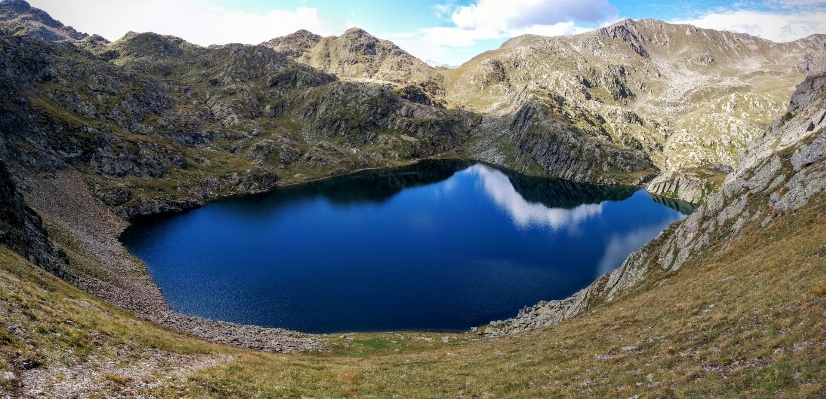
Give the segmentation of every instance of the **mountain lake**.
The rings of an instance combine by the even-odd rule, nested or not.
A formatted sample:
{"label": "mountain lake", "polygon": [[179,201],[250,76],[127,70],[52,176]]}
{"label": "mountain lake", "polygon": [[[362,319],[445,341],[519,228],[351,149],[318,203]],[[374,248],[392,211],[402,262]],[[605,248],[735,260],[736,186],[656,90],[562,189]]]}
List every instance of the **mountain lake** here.
{"label": "mountain lake", "polygon": [[181,313],[224,321],[316,333],[417,330],[458,331],[515,316],[520,308],[545,300],[565,298],[621,265],[626,257],[692,209],[687,205],[651,198],[643,188],[594,186],[553,179],[528,177],[481,164],[457,161],[424,161],[408,167],[366,171],[342,177],[281,188],[266,194],[227,198],[187,212],[136,219],[120,237],[126,248],[144,262],[172,308]]}

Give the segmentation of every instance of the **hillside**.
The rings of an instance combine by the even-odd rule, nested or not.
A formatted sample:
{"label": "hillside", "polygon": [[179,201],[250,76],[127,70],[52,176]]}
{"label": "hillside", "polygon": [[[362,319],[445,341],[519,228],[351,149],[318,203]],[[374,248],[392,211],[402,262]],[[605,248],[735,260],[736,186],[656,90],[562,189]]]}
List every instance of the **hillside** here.
{"label": "hillside", "polygon": [[[785,112],[785,105],[795,86],[808,74],[824,71],[826,56],[826,36],[816,35],[790,43],[775,43],[747,35],[701,29],[686,25],[673,25],[654,20],[626,20],[599,30],[570,37],[521,36],[508,41],[498,49],[481,54],[458,68],[446,71],[447,103],[483,113],[486,119],[474,133],[479,143],[468,150],[472,156],[520,169],[525,167],[524,154],[510,155],[511,147],[524,148],[527,141],[523,133],[502,127],[511,126],[518,116],[538,107],[553,108],[582,130],[626,150],[640,150],[661,172],[676,172],[676,177],[697,168],[705,168],[698,176],[717,175],[737,165],[737,153],[752,140],[762,136],[764,127]],[[652,191],[667,195],[667,187],[652,187]],[[698,202],[702,196],[690,196],[691,202]],[[546,135],[554,135],[554,128],[547,129]]]}
{"label": "hillside", "polygon": [[300,181],[364,168],[386,166],[449,152],[460,145],[478,118],[474,114],[416,103],[402,98],[392,86],[340,81],[334,76],[293,61],[265,47],[234,45],[203,48],[166,35],[130,33],[120,40],[85,51],[67,42],[48,42],[25,36],[0,35],[6,50],[0,55],[3,70],[0,85],[4,95],[1,148],[5,160],[21,165],[25,170],[54,172],[69,167],[80,170],[89,185],[96,187],[96,195],[124,217],[190,207],[207,200],[235,193],[259,192],[287,182]]}
{"label": "hillside", "polygon": [[[808,126],[811,110],[821,108],[826,76],[818,76],[801,85],[797,98],[808,97],[817,101],[797,104],[799,113],[766,135],[777,138],[796,136],[800,139],[778,152],[767,152],[748,169],[740,170],[690,218],[671,227],[628,260],[618,272],[597,282],[591,292],[610,292],[610,301],[588,300],[581,314],[565,321],[495,339],[473,334],[393,333],[320,336],[326,350],[312,354],[274,355],[213,345],[161,329],[90,296],[44,272],[4,246],[0,248],[0,311],[4,316],[0,366],[4,377],[1,394],[26,397],[41,394],[54,396],[161,397],[423,397],[448,396],[531,397],[543,396],[678,397],[688,396],[819,397],[826,393],[825,343],[826,271],[826,210],[822,198],[826,173],[825,131],[822,127],[803,133],[794,126]],[[625,289],[608,290],[619,279]]]}
{"label": "hillside", "polygon": [[[173,36],[132,32],[113,42],[77,32],[21,0],[0,3],[0,397],[678,397],[826,397],[826,226],[826,61],[826,37],[820,35],[782,44],[742,35],[647,20],[623,22],[574,37],[519,36],[453,70],[435,70],[393,45],[357,28],[326,39],[303,30],[259,45],[198,46]],[[403,165],[431,158],[481,160],[512,169],[516,186],[538,175],[602,184],[649,185],[649,190],[703,204],[689,217],[672,225],[626,260],[621,267],[570,298],[525,308],[513,319],[494,322],[466,334],[409,333],[315,335],[206,320],[173,312],[143,265],[116,240],[132,217],[189,209],[221,197],[258,192],[364,169]],[[380,197],[429,176],[414,176],[359,194]],[[566,203],[566,195],[551,199],[524,191],[532,201]]]}

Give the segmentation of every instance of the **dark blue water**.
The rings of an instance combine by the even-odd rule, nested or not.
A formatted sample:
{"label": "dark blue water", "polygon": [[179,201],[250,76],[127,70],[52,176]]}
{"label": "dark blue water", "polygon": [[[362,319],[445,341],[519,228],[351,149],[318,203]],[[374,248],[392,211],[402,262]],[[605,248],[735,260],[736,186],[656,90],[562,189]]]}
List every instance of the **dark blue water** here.
{"label": "dark blue water", "polygon": [[555,180],[529,178],[477,164],[429,161],[411,167],[369,172],[310,184],[279,189],[266,195],[227,199],[182,214],[138,220],[120,237],[128,249],[145,263],[172,308],[186,314],[239,323],[314,332],[418,330],[460,330],[516,315],[520,308],[545,300],[565,298],[621,264],[627,255],[658,234],[669,223],[681,218],[681,213],[653,201],[644,190],[597,187]]}

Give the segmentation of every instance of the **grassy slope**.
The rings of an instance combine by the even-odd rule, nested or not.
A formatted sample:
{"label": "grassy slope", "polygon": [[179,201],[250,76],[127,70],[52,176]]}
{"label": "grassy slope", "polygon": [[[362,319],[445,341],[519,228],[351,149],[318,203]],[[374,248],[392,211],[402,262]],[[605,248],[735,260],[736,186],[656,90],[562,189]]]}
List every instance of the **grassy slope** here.
{"label": "grassy slope", "polygon": [[[138,389],[147,382],[162,381],[169,383],[169,369],[197,363],[208,358],[222,358],[238,351],[231,348],[218,346],[177,334],[135,318],[130,314],[103,302],[34,266],[4,246],[0,246],[0,331],[0,374],[11,371],[16,374],[14,379],[0,378],[0,397],[16,390],[22,379],[29,387],[46,391],[59,390],[59,386],[81,383],[79,374],[91,378],[85,383],[89,387],[80,397],[106,396],[127,389]],[[138,365],[142,370],[136,370],[129,365]],[[132,381],[140,373],[140,381]],[[133,390],[133,394],[144,390]]]}
{"label": "grassy slope", "polygon": [[[15,369],[18,376],[38,370],[44,364],[80,365],[88,369],[99,369],[100,358],[135,364],[159,353],[170,360],[168,365],[150,363],[144,381],[163,378],[163,387],[142,387],[128,372],[98,372],[98,395],[132,392],[171,397],[521,397],[558,396],[581,397],[708,397],[824,397],[826,388],[826,204],[813,200],[808,206],[761,229],[755,222],[725,253],[714,247],[674,272],[654,271],[640,288],[625,297],[555,326],[502,339],[478,341],[473,335],[406,333],[328,336],[326,353],[295,355],[271,355],[208,344],[139,321],[40,271],[0,246],[0,300],[3,328],[0,332],[0,371]],[[168,378],[164,367],[184,367],[216,354],[234,355],[233,359],[191,374]],[[15,381],[1,382],[0,389],[13,389]]]}
{"label": "grassy slope", "polygon": [[[542,396],[599,397],[695,397],[718,396],[741,397],[823,397],[826,393],[826,242],[826,205],[818,204],[763,229],[753,229],[724,253],[714,254],[715,248],[673,273],[654,272],[643,287],[627,297],[559,325],[503,339],[468,343],[434,344],[433,349],[395,353],[390,349],[403,343],[396,335],[356,335],[350,350],[333,355],[275,356],[250,354],[224,366],[202,372],[193,381],[198,393],[210,396],[264,397],[297,396],[326,397],[354,396],[365,397],[538,397]],[[368,347],[376,348],[377,354],[365,357],[361,351]]]}

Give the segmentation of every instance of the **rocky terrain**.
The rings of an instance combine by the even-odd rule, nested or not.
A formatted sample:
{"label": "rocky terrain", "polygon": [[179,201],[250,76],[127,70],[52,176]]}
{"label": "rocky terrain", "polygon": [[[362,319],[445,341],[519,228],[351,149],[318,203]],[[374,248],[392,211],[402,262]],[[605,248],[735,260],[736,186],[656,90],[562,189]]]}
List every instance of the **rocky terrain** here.
{"label": "rocky terrain", "polygon": [[[367,167],[386,166],[448,151],[460,142],[475,121],[473,115],[403,100],[390,86],[340,81],[334,76],[297,63],[266,47],[234,45],[202,48],[176,38],[152,34],[130,34],[113,43],[100,42],[79,46],[75,38],[31,36],[25,29],[14,34],[4,30],[0,34],[0,91],[2,95],[0,149],[3,161],[4,201],[11,201],[4,211],[4,242],[48,270],[109,301],[157,323],[217,341],[260,349],[287,352],[317,348],[316,339],[282,330],[240,326],[188,317],[172,312],[141,264],[126,253],[116,238],[125,225],[122,218],[186,209],[224,195],[265,191],[285,180],[299,181]],[[27,20],[26,26],[57,25],[23,2],[2,2],[0,8],[8,18],[3,29]],[[166,79],[170,76],[188,76],[187,83]],[[45,230],[37,213],[46,219]]]}
{"label": "rocky terrain", "polygon": [[0,244],[7,246],[23,256],[31,262],[39,265],[49,272],[69,281],[75,280],[73,276],[66,272],[67,261],[66,254],[52,244],[38,214],[26,204],[23,196],[19,193],[6,165],[0,160]]}
{"label": "rocky terrain", "polygon": [[737,240],[745,230],[764,228],[779,219],[794,218],[794,212],[812,202],[819,202],[826,187],[826,78],[826,74],[815,74],[808,77],[797,87],[787,108],[787,116],[774,122],[761,140],[752,142],[740,158],[740,167],[727,176],[721,187],[709,195],[704,205],[697,208],[685,221],[671,226],[625,261],[622,266],[574,295],[562,301],[548,301],[523,309],[516,318],[492,323],[478,332],[486,336],[497,336],[515,333],[556,323],[572,317],[601,302],[610,301],[629,291],[646,278],[652,268],[668,271],[678,270],[684,263],[715,246],[723,245],[719,252],[726,249],[728,240]]}
{"label": "rocky terrain", "polygon": [[54,20],[46,11],[31,7],[26,1],[6,1],[0,9],[0,19],[4,28],[12,34],[29,36],[51,41],[70,40],[79,41],[88,37],[85,33],[78,32],[72,27],[63,25],[60,21]]}
{"label": "rocky terrain", "polygon": [[[638,185],[648,181],[650,192],[696,204],[714,191],[735,164],[734,153],[759,136],[790,92],[792,82],[824,68],[826,39],[818,35],[783,45],[748,36],[665,24],[654,20],[624,21],[597,31],[572,37],[519,36],[455,69],[438,71],[391,44],[354,27],[338,37],[320,37],[304,30],[257,45],[196,46],[173,36],[131,32],[114,42],[76,32],[22,1],[0,2],[0,91],[2,95],[0,151],[10,178],[57,230],[74,231],[76,222],[62,219],[45,199],[62,182],[87,193],[103,204],[80,207],[96,214],[110,211],[120,218],[184,210],[221,196],[266,191],[278,185],[440,156],[482,160],[530,175],[554,176],[580,182]],[[122,227],[116,224],[94,244],[124,252],[112,239]],[[73,263],[95,264],[96,251],[83,251]],[[59,259],[60,249],[41,249],[35,253]],[[151,282],[141,282],[135,292],[153,291]],[[125,308],[154,308],[140,301]],[[148,302],[163,303],[156,291]],[[689,121],[706,120],[710,123],[687,125]],[[97,270],[111,279],[119,274]],[[51,265],[50,269],[78,269]]]}
{"label": "rocky terrain", "polygon": [[427,105],[442,104],[444,96],[444,77],[432,67],[401,49],[391,42],[379,39],[358,28],[350,28],[341,36],[322,37],[304,30],[283,37],[275,38],[262,44],[297,61],[346,80],[380,83],[390,83],[398,86],[397,91],[406,99]]}
{"label": "rocky terrain", "polygon": [[[596,31],[569,37],[522,36],[509,40],[499,49],[482,54],[453,70],[445,70],[448,103],[484,114],[483,123],[474,131],[475,145],[471,142],[469,153],[475,157],[527,172],[533,162],[540,162],[544,169],[571,179],[600,181],[597,173],[566,173],[552,167],[571,162],[552,155],[553,151],[536,150],[524,133],[512,123],[520,117],[521,126],[534,125],[547,142],[558,136],[568,143],[565,148],[595,148],[621,152],[610,153],[609,159],[622,158],[623,165],[603,165],[603,170],[619,167],[626,171],[660,170],[663,174],[648,188],[653,192],[678,198],[682,187],[690,190],[681,198],[697,204],[737,162],[738,152],[754,139],[761,137],[766,126],[785,112],[785,105],[795,86],[808,74],[822,72],[826,55],[826,36],[816,35],[790,43],[775,43],[747,35],[701,29],[686,25],[673,25],[654,20],[626,20]],[[537,108],[543,110],[543,117],[531,122],[523,117],[536,113]],[[564,130],[577,132],[578,143],[571,142]],[[585,150],[585,159],[592,161],[603,159]],[[560,120],[556,125],[547,126],[549,120]],[[646,176],[629,182],[646,181]]]}
{"label": "rocky terrain", "polygon": [[[712,261],[747,240],[759,231],[782,231],[775,241],[822,222],[821,197],[826,184],[826,36],[816,35],[790,43],[774,43],[754,37],[647,20],[622,22],[593,32],[570,37],[519,36],[455,69],[434,69],[395,46],[354,27],[338,37],[320,37],[304,30],[257,45],[198,46],[172,36],[132,32],[111,43],[99,36],[80,33],[20,0],[0,2],[0,291],[3,329],[0,333],[0,396],[83,395],[131,397],[175,385],[165,396],[187,396],[191,387],[206,396],[229,396],[256,391],[235,388],[251,381],[266,386],[268,378],[226,384],[214,382],[241,370],[276,370],[279,359],[239,353],[171,332],[161,326],[215,342],[271,352],[342,351],[348,356],[364,356],[353,348],[420,351],[435,338],[365,338],[360,347],[345,335],[342,346],[326,337],[204,320],[172,312],[143,266],[116,239],[132,217],[188,209],[227,195],[263,192],[284,185],[439,157],[483,161],[511,169],[514,186],[537,175],[601,184],[647,185],[650,192],[700,205],[685,221],[672,225],[610,273],[568,299],[542,303],[523,309],[515,319],[493,322],[465,338],[445,336],[442,349],[476,340],[497,362],[507,355],[488,348],[486,338],[504,336],[502,344],[525,337],[524,332],[590,316],[656,288],[698,259],[711,262],[704,271],[722,267]],[[359,385],[351,358],[301,359],[291,372],[306,381],[319,381],[301,373],[339,363],[340,371],[324,380]],[[443,175],[442,169],[429,176],[392,180],[367,195],[383,198],[403,186]],[[190,386],[186,375],[232,363],[223,376],[201,375]],[[565,194],[552,198],[521,190],[530,201],[565,205]],[[814,313],[825,290],[816,287],[804,298]],[[567,190],[604,196],[597,187],[569,183]],[[384,365],[369,365],[374,372],[404,362],[394,356]],[[282,392],[280,387],[262,396],[325,396]],[[134,357],[141,371],[110,359]],[[577,389],[591,390],[599,376],[578,383]],[[514,361],[495,370],[498,377],[517,367]],[[806,258],[805,265],[821,265],[819,252]],[[180,368],[156,386],[163,369]],[[617,355],[583,354],[600,362]],[[538,342],[554,346],[539,335],[529,335]],[[29,261],[49,273],[27,269]],[[455,352],[438,353],[438,363]],[[487,395],[462,386],[475,397]],[[817,381],[810,371],[800,379]],[[743,372],[731,366],[728,377]],[[379,387],[405,385],[395,380]],[[50,274],[81,288],[80,292]],[[712,340],[714,347],[733,345]]]}
{"label": "rocky terrain", "polygon": [[[660,175],[649,187],[651,192],[698,204],[736,163],[737,152],[762,133],[764,126],[782,114],[783,104],[804,75],[824,69],[826,39],[818,35],[783,45],[748,36],[662,23],[654,20],[624,21],[598,31],[571,37],[519,36],[455,69],[434,69],[392,44],[354,27],[338,37],[321,37],[304,30],[254,46],[236,45],[201,47],[174,37],[148,33],[130,33],[115,42],[78,33],[22,1],[3,2],[0,22],[13,50],[38,59],[8,61],[16,92],[35,101],[13,105],[20,110],[35,109],[61,123],[74,122],[92,137],[102,132],[109,149],[60,151],[74,158],[43,151],[20,161],[54,165],[87,163],[102,174],[95,176],[98,195],[123,208],[122,216],[185,208],[225,194],[263,191],[280,184],[370,167],[380,167],[444,154],[489,162],[523,173],[601,184],[643,184]],[[84,66],[70,75],[58,61],[74,57]],[[165,178],[198,183],[165,187],[149,180]],[[136,144],[140,151],[130,154],[121,143]],[[44,131],[44,125],[29,121],[26,128]],[[10,153],[26,152],[11,145]]]}

